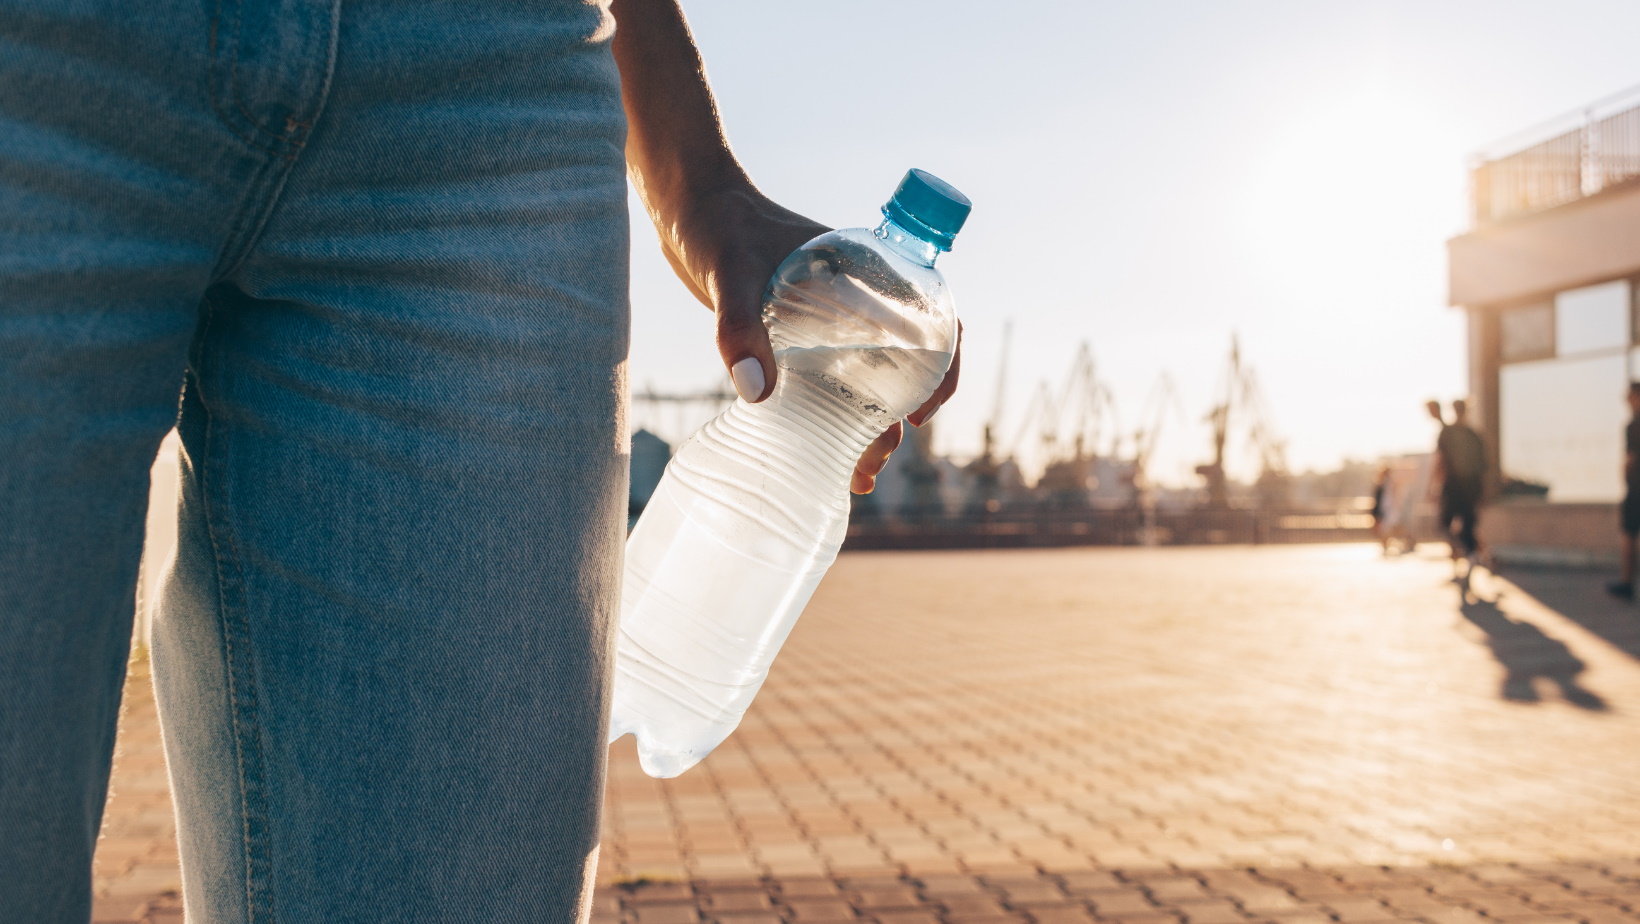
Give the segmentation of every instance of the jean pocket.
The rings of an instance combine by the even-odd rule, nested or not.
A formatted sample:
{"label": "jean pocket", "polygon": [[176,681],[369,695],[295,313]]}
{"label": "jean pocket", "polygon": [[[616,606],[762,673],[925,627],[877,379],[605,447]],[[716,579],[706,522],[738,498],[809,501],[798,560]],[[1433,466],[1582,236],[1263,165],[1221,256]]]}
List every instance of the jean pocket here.
{"label": "jean pocket", "polygon": [[267,153],[293,159],[301,149],[325,101],[333,68],[339,7],[338,0],[217,0],[210,32],[211,71],[209,93],[216,116],[244,143]]}

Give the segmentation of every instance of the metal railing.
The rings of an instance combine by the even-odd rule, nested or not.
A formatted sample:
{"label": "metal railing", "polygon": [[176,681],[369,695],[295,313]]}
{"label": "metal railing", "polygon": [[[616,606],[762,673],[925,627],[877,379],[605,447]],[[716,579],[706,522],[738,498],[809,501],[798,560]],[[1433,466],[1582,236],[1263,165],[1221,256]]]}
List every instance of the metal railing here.
{"label": "metal railing", "polygon": [[1596,102],[1583,109],[1532,127],[1475,155],[1470,171],[1473,224],[1479,227],[1529,215],[1585,198],[1640,177],[1640,86]]}
{"label": "metal railing", "polygon": [[[856,516],[850,521],[845,549],[1025,548],[1103,545],[1183,545],[1307,543],[1373,540],[1372,517],[1356,511],[1249,509],[1158,511],[1148,514],[1133,508],[1043,511],[950,514],[940,509],[919,516],[909,511],[895,517]],[[1430,538],[1436,535],[1433,509],[1420,510],[1413,524],[1415,536]]]}

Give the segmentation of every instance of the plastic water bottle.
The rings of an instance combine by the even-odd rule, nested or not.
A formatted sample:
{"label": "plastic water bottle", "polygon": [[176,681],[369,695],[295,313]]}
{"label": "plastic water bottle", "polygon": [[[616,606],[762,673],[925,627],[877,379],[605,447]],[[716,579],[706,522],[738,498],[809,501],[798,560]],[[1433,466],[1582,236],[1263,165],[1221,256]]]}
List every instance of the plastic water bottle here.
{"label": "plastic water bottle", "polygon": [[953,299],[934,262],[949,247],[972,207],[964,195],[933,175],[912,169],[896,190],[878,227],[832,231],[810,240],[781,263],[765,292],[763,311],[779,370],[772,396],[756,405],[739,400],[679,448],[631,534],[626,551],[610,739],[634,733],[643,770],[653,777],[675,777],[702,759],[733,731],[765,679],[769,666],[840,548],[848,522],[850,477],[861,452],[884,430],[926,401],[948,370],[958,338]]}

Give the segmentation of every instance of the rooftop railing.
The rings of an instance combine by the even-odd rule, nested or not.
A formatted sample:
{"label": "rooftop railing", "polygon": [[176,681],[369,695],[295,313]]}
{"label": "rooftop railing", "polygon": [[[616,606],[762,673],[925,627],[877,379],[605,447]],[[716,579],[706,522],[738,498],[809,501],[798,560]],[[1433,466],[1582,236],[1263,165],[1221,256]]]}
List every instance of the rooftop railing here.
{"label": "rooftop railing", "polygon": [[1470,171],[1474,226],[1481,227],[1543,211],[1587,197],[1640,177],[1640,87],[1635,87],[1519,133],[1476,155]]}

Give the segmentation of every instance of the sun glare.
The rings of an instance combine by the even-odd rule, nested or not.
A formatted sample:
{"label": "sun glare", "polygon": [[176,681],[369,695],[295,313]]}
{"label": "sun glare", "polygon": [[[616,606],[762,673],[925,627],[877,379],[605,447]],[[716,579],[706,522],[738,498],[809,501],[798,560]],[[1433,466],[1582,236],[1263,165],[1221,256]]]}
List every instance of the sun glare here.
{"label": "sun glare", "polygon": [[1378,85],[1330,99],[1295,116],[1286,132],[1276,135],[1250,185],[1243,215],[1248,230],[1243,243],[1263,276],[1300,303],[1312,303],[1319,293],[1331,293],[1369,281],[1395,287],[1410,250],[1440,259],[1442,241],[1461,228],[1465,195],[1462,152],[1453,136],[1411,90]]}

